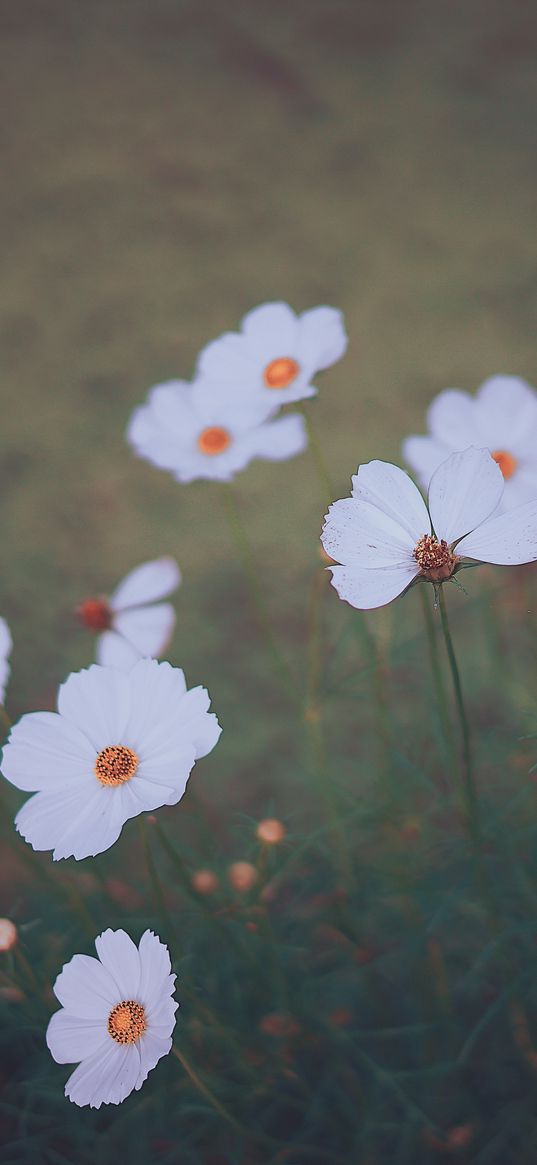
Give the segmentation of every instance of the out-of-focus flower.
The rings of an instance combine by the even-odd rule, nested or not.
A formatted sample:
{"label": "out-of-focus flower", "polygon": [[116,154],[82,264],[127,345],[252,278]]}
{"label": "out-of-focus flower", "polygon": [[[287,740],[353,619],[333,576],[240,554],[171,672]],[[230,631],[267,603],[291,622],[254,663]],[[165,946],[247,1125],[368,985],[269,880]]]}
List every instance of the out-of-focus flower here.
{"label": "out-of-focus flower", "polygon": [[537,498],[505,513],[496,513],[504,490],[504,480],[500,469],[487,450],[471,448],[450,455],[434,473],[429,489],[428,510],[419,491],[406,473],[397,467],[380,461],[373,461],[360,467],[353,481],[352,498],[337,501],[331,506],[326,518],[322,539],[325,549],[340,565],[332,566],[332,582],[340,597],[356,608],[373,609],[388,603],[399,595],[416,579],[424,579],[438,585],[451,577],[467,559],[501,565],[515,565],[537,560]]}
{"label": "out-of-focus flower", "polygon": [[0,918],[0,952],[6,952],[13,948],[16,944],[18,935],[16,926],[9,918]]}
{"label": "out-of-focus flower", "polygon": [[178,1004],[172,999],[176,976],[172,974],[168,949],[152,931],[146,929],[137,948],[125,931],[107,929],[95,941],[98,959],[78,953],[63,968],[54,985],[54,993],[63,1007],[50,1018],[46,1037],[49,1050],[58,1064],[81,1062],[66,1083],[65,1095],[77,1105],[98,1108],[103,1104],[120,1104],[134,1089],[139,1090],[158,1060],[170,1051]]}
{"label": "out-of-focus flower", "polygon": [[238,891],[244,893],[251,889],[257,880],[258,874],[255,866],[246,861],[237,861],[230,865],[227,872],[229,881],[233,888]]}
{"label": "out-of-focus flower", "polygon": [[5,692],[10,673],[10,666],[8,661],[12,648],[12,638],[7,624],[4,618],[0,617],[0,705],[3,705],[5,697]]}
{"label": "out-of-focus flower", "polygon": [[259,840],[266,844],[271,845],[279,844],[285,836],[286,830],[282,822],[278,819],[269,818],[261,821],[257,826],[256,833]]}
{"label": "out-of-focus flower", "polygon": [[320,306],[297,315],[287,303],[276,302],[261,305],[249,312],[242,320],[239,333],[226,333],[208,344],[201,352],[198,359],[199,372],[210,379],[230,385],[237,397],[253,398],[257,396],[271,408],[313,396],[317,391],[310,382],[315,374],[337,362],[345,353],[348,341],[341,311],[327,306]]}
{"label": "out-of-focus flower", "polygon": [[215,873],[209,869],[199,869],[192,874],[192,885],[197,892],[204,895],[214,893],[218,888],[219,882]]}
{"label": "out-of-focus flower", "polygon": [[163,653],[172,637],[175,621],[175,612],[171,604],[157,601],[173,593],[182,579],[178,565],[172,557],[165,556],[138,566],[128,573],[109,598],[90,598],[82,602],[77,609],[78,618],[85,627],[98,633],[96,654],[98,663],[103,665],[130,666],[142,657],[154,657]]}
{"label": "out-of-focus flower", "polygon": [[274,419],[267,419],[276,409],[269,410],[263,400],[246,401],[244,397],[222,386],[201,379],[192,383],[173,381],[155,386],[149,393],[146,403],[135,409],[127,428],[127,439],[136,454],[159,468],[169,471],[179,482],[186,483],[199,479],[229,481],[255,458],[277,461],[286,460],[303,451],[308,443],[303,419],[296,415]]}
{"label": "out-of-focus flower", "polygon": [[37,850],[53,849],[54,860],[71,856],[81,859],[107,850],[118,838],[125,822],[141,813],[177,803],[183,795],[195,760],[210,753],[222,732],[215,715],[209,712],[210,698],[202,686],[187,691],[182,670],[144,658],[128,670],[95,666],[69,676],[58,692],[58,712],[27,713],[12,730],[3,754],[2,770],[7,780],[20,789],[37,793],[19,811],[15,823],[21,835]]}
{"label": "out-of-focus flower", "polygon": [[474,398],[464,391],[449,389],[441,392],[431,404],[427,416],[429,436],[409,436],[403,443],[403,455],[423,486],[427,488],[433,473],[452,451],[464,450],[470,446],[486,447],[501,469],[505,482],[505,490],[501,502],[502,510],[537,498],[537,392],[526,382],[518,377],[501,375],[489,378],[480,386]]}

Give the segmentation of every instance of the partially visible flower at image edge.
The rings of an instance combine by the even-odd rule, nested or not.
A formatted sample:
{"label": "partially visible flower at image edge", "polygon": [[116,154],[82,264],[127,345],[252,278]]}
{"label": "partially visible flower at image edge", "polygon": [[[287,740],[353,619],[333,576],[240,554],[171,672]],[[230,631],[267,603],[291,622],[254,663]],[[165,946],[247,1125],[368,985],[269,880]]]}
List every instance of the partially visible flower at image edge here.
{"label": "partially visible flower at image edge", "polygon": [[53,850],[53,860],[73,856],[78,860],[103,852],[116,842],[126,821],[143,812],[151,812],[164,805],[175,805],[183,796],[194,762],[212,751],[222,732],[215,715],[209,712],[210,698],[202,686],[187,690],[183,671],[147,658],[126,669],[96,665],[68,677],[58,692],[58,712],[26,713],[13,728],[3,751],[2,773],[16,788],[36,793],[20,809],[15,820],[16,828],[35,850]]}
{"label": "partially visible flower at image edge", "polygon": [[12,638],[7,624],[4,618],[0,616],[0,705],[4,704],[6,688],[10,673],[10,666],[8,661],[12,648]]}
{"label": "partially visible flower at image edge", "polygon": [[487,450],[471,448],[448,457],[431,478],[427,508],[417,487],[403,470],[385,462],[373,461],[360,467],[353,481],[352,497],[334,502],[327,513],[321,543],[338,565],[332,566],[332,583],[341,598],[360,609],[373,609],[391,602],[419,578],[439,585],[452,577],[468,560],[503,565],[517,565],[537,560],[537,498],[505,513],[497,512],[504,488],[504,480],[500,469]]}
{"label": "partially visible flower at image edge", "polygon": [[311,384],[312,376],[337,362],[345,353],[348,343],[342,313],[333,307],[319,306],[297,315],[286,302],[270,302],[256,307],[243,317],[239,333],[225,333],[205,346],[199,354],[197,368],[201,375],[230,386],[237,397],[258,398],[271,409],[316,395],[317,389]]}
{"label": "partially visible flower at image edge", "polygon": [[62,1007],[51,1017],[46,1034],[47,1045],[54,1059],[60,1064],[80,1062],[66,1083],[65,1095],[77,1105],[98,1108],[103,1104],[119,1104],[134,1090],[139,1090],[160,1058],[170,1053],[178,1004],[172,999],[176,976],[172,974],[168,949],[151,930],[146,930],[137,947],[125,931],[108,929],[95,939],[97,958],[78,953],[65,965],[56,980],[53,990]]}
{"label": "partially visible flower at image edge", "polygon": [[506,509],[537,497],[537,391],[519,377],[496,374],[483,382],[473,398],[469,393],[456,389],[445,389],[434,399],[427,412],[428,435],[411,435],[404,440],[402,448],[405,461],[416,474],[421,485],[427,489],[433,473],[452,451],[461,451],[471,446],[487,448],[501,469],[506,483],[500,506]]}
{"label": "partially visible flower at image edge", "polygon": [[108,598],[100,597],[86,599],[77,607],[77,615],[82,625],[98,634],[96,650],[97,663],[102,665],[129,666],[144,657],[157,657],[165,651],[173,634],[176,616],[173,606],[169,603],[157,601],[170,595],[178,586],[181,580],[181,573],[175,560],[168,555],[142,564],[128,573]]}

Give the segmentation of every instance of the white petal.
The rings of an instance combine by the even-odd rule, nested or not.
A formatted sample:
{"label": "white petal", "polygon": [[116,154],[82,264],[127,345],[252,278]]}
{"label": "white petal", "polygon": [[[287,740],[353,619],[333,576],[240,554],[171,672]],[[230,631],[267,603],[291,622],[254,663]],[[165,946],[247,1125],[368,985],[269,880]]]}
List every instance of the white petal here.
{"label": "white petal", "polygon": [[167,661],[161,663],[151,659],[142,659],[128,673],[131,686],[130,709],[129,719],[125,729],[124,742],[134,749],[141,757],[149,756],[167,742],[171,733],[173,738],[176,716],[186,689],[184,674],[181,669],[172,667]]}
{"label": "white petal", "polygon": [[88,781],[93,769],[95,753],[87,738],[79,729],[56,713],[26,713],[13,728],[3,752],[2,771],[7,780],[20,789],[27,791],[44,790],[49,791],[72,787]]}
{"label": "white petal", "polygon": [[274,461],[285,460],[302,452],[307,446],[307,434],[303,418],[295,414],[283,417],[276,420],[267,422],[251,431],[248,440],[252,456]]}
{"label": "white petal", "polygon": [[501,471],[487,450],[470,448],[460,452],[452,453],[435,472],[431,480],[429,495],[429,508],[434,529],[438,538],[445,539],[448,544],[473,530],[492,514],[500,502],[504,488],[504,480]]}
{"label": "white petal", "polygon": [[53,989],[58,1000],[69,1014],[75,1017],[106,1023],[110,1011],[118,1001],[116,983],[98,959],[87,955],[77,954],[65,965],[56,980]]}
{"label": "white petal", "polygon": [[126,439],[137,456],[145,459],[158,468],[174,472],[177,466],[179,445],[176,436],[172,430],[165,428],[151,411],[150,406],[144,405],[134,410],[129,422],[126,432]]}
{"label": "white petal", "polygon": [[493,451],[500,449],[516,454],[520,442],[525,444],[528,434],[537,426],[537,394],[527,382],[517,377],[500,375],[489,378],[479,388],[475,401],[476,415],[480,438],[478,443],[485,445]]}
{"label": "white petal", "polygon": [[251,353],[244,342],[244,338],[234,333],[225,333],[205,346],[199,354],[197,365],[197,373],[207,377],[216,382],[230,382],[234,384],[247,384],[258,387],[262,386],[262,369],[255,354]]}
{"label": "white petal", "polygon": [[131,609],[117,613],[113,616],[113,627],[141,656],[146,657],[156,656],[165,650],[172,636],[175,624],[176,615],[173,606],[168,603],[160,603]]}
{"label": "white petal", "polygon": [[256,374],[243,384],[234,380],[230,383],[222,380],[216,381],[200,376],[192,383],[192,406],[199,420],[199,424],[196,436],[205,428],[212,425],[219,425],[231,432],[235,437],[261,423],[276,412],[281,403],[274,394],[265,389],[261,376]]}
{"label": "white petal", "polygon": [[133,1090],[140,1073],[140,1054],[137,1045],[121,1046],[109,1037],[109,1045],[103,1053],[99,1052],[85,1059],[70,1077],[66,1085],[65,1093],[68,1098],[79,1106],[88,1105],[97,1109],[104,1103],[120,1104]]}
{"label": "white petal", "polygon": [[19,811],[15,819],[16,827],[23,837],[36,851],[53,850],[54,861],[72,856],[78,860],[101,853],[115,843],[126,819],[121,810],[121,788],[105,788],[95,777],[94,788],[82,795],[76,790],[65,790],[51,794],[40,792],[31,797]]}
{"label": "white petal", "polygon": [[281,302],[262,304],[248,313],[242,320],[241,328],[247,347],[251,354],[263,361],[269,361],[276,358],[294,356],[297,350],[298,332],[298,319],[288,304]]}
{"label": "white petal", "polygon": [[10,667],[8,662],[8,658],[12,649],[12,640],[9,628],[4,618],[0,617],[0,704],[4,703],[6,688],[10,673]]}
{"label": "white petal", "polygon": [[300,365],[304,364],[313,371],[325,369],[338,361],[344,354],[347,348],[348,340],[341,311],[328,306],[320,306],[303,313],[299,318],[297,355]]}
{"label": "white petal", "polygon": [[356,498],[352,497],[336,501],[330,506],[321,537],[322,544],[329,555],[339,563],[361,567],[383,567],[403,563],[408,564],[412,557],[417,539],[410,536],[404,528],[381,510]]}
{"label": "white petal", "polygon": [[449,455],[451,449],[434,438],[427,436],[412,435],[405,439],[402,444],[402,450],[403,458],[411,468],[421,485],[427,490],[432,476],[436,469]]}
{"label": "white petal", "polygon": [[130,668],[142,658],[141,653],[116,631],[108,630],[98,636],[96,647],[96,658],[99,665],[109,667]]}
{"label": "white petal", "polygon": [[357,474],[352,478],[353,486],[352,493],[354,497],[370,504],[392,519],[410,535],[414,546],[421,536],[430,533],[431,526],[428,512],[423,499],[417,487],[403,470],[389,463],[375,460],[359,467]]}
{"label": "white petal", "polygon": [[168,949],[152,931],[146,930],[142,936],[139,945],[139,953],[141,968],[141,973],[139,989],[140,996],[149,1015],[162,1000],[163,993],[168,996],[171,994],[169,980],[171,969],[171,963]]}
{"label": "white petal", "polygon": [[171,1036],[164,1037],[149,1030],[144,1033],[138,1044],[140,1055],[140,1069],[136,1087],[137,1091],[142,1086],[150,1071],[154,1069],[160,1058],[168,1054],[172,1046],[172,1041]]}
{"label": "white petal", "polygon": [[169,975],[166,980],[162,979],[162,986],[158,996],[153,1005],[146,1009],[149,1029],[162,1036],[169,1036],[173,1031],[176,1021],[176,1015],[179,1005],[172,997],[175,989],[175,975]]}
{"label": "white petal", "polygon": [[476,421],[475,402],[468,393],[455,389],[447,389],[439,394],[432,403],[427,414],[428,425],[432,436],[452,450],[461,450],[482,443]]}
{"label": "white petal", "polygon": [[62,1009],[52,1016],[47,1029],[46,1036],[47,1045],[53,1057],[57,1063],[76,1063],[97,1052],[106,1049],[106,1043],[110,1038],[107,1032],[105,1019],[98,1022],[92,1019],[78,1017]]}
{"label": "white petal", "polygon": [[515,565],[537,561],[537,500],[533,500],[497,516],[493,516],[461,541],[457,547],[457,553],[479,561],[500,565]]}
{"label": "white petal", "polygon": [[352,566],[337,566],[329,568],[332,572],[332,584],[342,599],[359,609],[374,609],[387,604],[403,592],[418,572],[417,563],[413,567],[400,565],[381,569],[362,569]]}
{"label": "white petal", "polygon": [[154,602],[167,597],[177,588],[181,580],[181,573],[175,560],[169,556],[165,556],[158,559],[147,562],[135,568],[126,576],[113,593],[110,599],[110,606],[112,611],[121,611],[128,607],[132,607]]}
{"label": "white petal", "polygon": [[95,939],[95,945],[99,959],[117,985],[118,995],[118,1001],[126,999],[137,999],[137,994],[139,990],[141,967],[138,949],[128,934],[122,929],[115,931],[108,929]]}
{"label": "white petal", "polygon": [[209,713],[210,701],[209,694],[205,688],[199,686],[186,692],[177,710],[177,723],[184,726],[185,734],[194,745],[196,760],[209,754],[216,744],[222,731],[215,714]]}
{"label": "white petal", "polygon": [[61,715],[80,729],[98,752],[107,745],[121,743],[129,713],[130,686],[127,673],[119,670],[92,665],[91,667],[77,673],[72,673],[60,688],[58,696],[58,709]]}

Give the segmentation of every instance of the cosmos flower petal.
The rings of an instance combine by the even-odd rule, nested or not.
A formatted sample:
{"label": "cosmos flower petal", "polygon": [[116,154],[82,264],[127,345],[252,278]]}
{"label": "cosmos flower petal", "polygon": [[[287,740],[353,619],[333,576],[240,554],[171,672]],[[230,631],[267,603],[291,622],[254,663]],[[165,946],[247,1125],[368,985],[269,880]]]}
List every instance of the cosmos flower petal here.
{"label": "cosmos flower petal", "polygon": [[147,929],[140,939],[139,950],[141,969],[141,975],[139,989],[140,995],[150,1015],[156,1004],[161,1004],[164,995],[170,996],[174,989],[174,983],[170,983],[171,967],[170,957],[168,949],[152,931]]}
{"label": "cosmos flower petal", "polygon": [[451,450],[435,438],[427,436],[413,435],[406,438],[402,444],[402,451],[404,459],[410,467],[425,490],[428,488],[432,475],[436,469],[447,457]]}
{"label": "cosmos flower petal", "polygon": [[84,954],[76,954],[62,969],[55,982],[53,989],[57,998],[67,1012],[75,1017],[99,1021],[105,1025],[110,1011],[117,1001],[117,986],[114,980],[98,959]]}
{"label": "cosmos flower petal", "polygon": [[112,629],[104,632],[98,636],[96,648],[96,660],[99,665],[109,667],[129,668],[141,659],[141,653],[134,647],[120,634]]}
{"label": "cosmos flower petal", "polygon": [[428,512],[420,492],[407,474],[398,467],[382,461],[374,460],[359,467],[357,474],[352,479],[353,485],[352,496],[373,506],[391,519],[407,533],[414,546],[421,536],[430,533],[431,526]]}
{"label": "cosmos flower petal", "polygon": [[205,688],[199,686],[186,692],[177,711],[177,722],[188,725],[188,732],[194,746],[196,759],[200,759],[212,751],[221,734],[222,730],[214,713],[209,713],[210,703],[210,696]]}
{"label": "cosmos flower petal", "polygon": [[537,561],[537,498],[491,518],[464,538],[457,545],[457,554],[480,561],[500,565],[517,565]]}
{"label": "cosmos flower petal", "polygon": [[377,567],[392,566],[398,563],[407,563],[412,556],[416,542],[400,524],[373,505],[352,497],[336,501],[330,506],[321,537],[322,543],[327,554],[338,562],[359,567]]}
{"label": "cosmos flower petal", "polygon": [[123,1047],[109,1039],[105,1050],[84,1059],[66,1083],[65,1095],[78,1106],[88,1105],[93,1108],[100,1108],[103,1103],[119,1104],[133,1091],[140,1073],[140,1054],[136,1045]]}
{"label": "cosmos flower petal", "polygon": [[322,370],[332,365],[341,359],[347,349],[348,341],[342,312],[330,306],[319,306],[303,313],[299,318],[298,329],[297,357],[299,363],[315,370]]}
{"label": "cosmos flower petal", "polygon": [[252,383],[253,376],[261,382],[255,356],[245,346],[243,338],[237,334],[228,332],[210,342],[203,348],[198,357],[197,368],[197,373],[215,382],[229,382],[236,384]]}
{"label": "cosmos flower petal", "polygon": [[86,780],[93,766],[95,754],[87,738],[76,725],[69,723],[56,713],[48,712],[26,713],[12,729],[2,757],[2,772],[6,779],[17,788],[27,791],[45,790],[49,792],[63,788],[66,782],[72,785]]}
{"label": "cosmos flower petal", "polygon": [[529,433],[535,440],[535,428],[537,424],[537,393],[526,381],[514,376],[497,375],[487,379],[479,388],[475,400],[476,419],[479,429],[480,443],[492,450],[505,449],[515,455],[518,451],[519,444],[525,444]]}
{"label": "cosmos flower petal", "polygon": [[171,556],[164,556],[138,566],[128,573],[112,594],[110,601],[110,608],[114,611],[122,611],[130,607],[137,607],[166,598],[179,586],[181,579],[181,573],[176,561]]}
{"label": "cosmos flower petal", "polygon": [[47,1029],[46,1038],[47,1045],[53,1057],[57,1063],[75,1063],[95,1054],[105,1052],[107,1045],[106,1038],[101,1015],[99,1023],[96,1019],[81,1018],[61,1009],[52,1016]]}
{"label": "cosmos flower petal", "polygon": [[140,1058],[140,1064],[139,1075],[135,1086],[137,1090],[141,1088],[149,1073],[156,1065],[161,1058],[170,1052],[172,1045],[172,1040],[171,1035],[167,1037],[149,1030],[142,1037],[139,1044]]}
{"label": "cosmos flower petal", "polygon": [[[175,986],[175,975],[168,976],[168,987],[162,986],[161,994],[152,1007],[148,1007],[148,1019],[151,1030],[155,1030],[161,1035],[167,1036],[172,1032],[175,1025],[175,1014],[179,1005],[172,997]],[[166,993],[166,989],[168,992],[167,998],[162,998]]]}
{"label": "cosmos flower petal", "polygon": [[142,659],[129,673],[131,689],[130,706],[130,713],[126,728],[126,734],[133,748],[141,755],[143,743],[145,759],[162,740],[164,726],[172,728],[179,707],[186,690],[186,684],[183,670],[172,667],[167,661],[160,663],[152,659]]}
{"label": "cosmos flower petal", "polygon": [[60,687],[58,697],[58,711],[68,721],[76,725],[88,738],[98,751],[111,743],[116,743],[121,740],[129,713],[129,685],[127,674],[112,668],[104,668],[93,665],[77,673],[72,673]]}
{"label": "cosmos flower petal", "polygon": [[281,357],[293,356],[296,351],[298,335],[298,322],[295,314],[288,304],[280,302],[262,304],[251,311],[243,318],[241,329],[247,345],[252,354],[268,361]]}
{"label": "cosmos flower petal", "polygon": [[496,510],[504,491],[504,480],[500,469],[486,449],[469,448],[461,452],[451,454],[433,474],[429,491],[429,508],[434,529],[438,539],[444,539],[449,544],[473,530],[482,523]]}
{"label": "cosmos flower petal", "polygon": [[472,445],[479,445],[483,443],[478,426],[476,422],[475,403],[469,394],[457,389],[447,389],[440,393],[430,405],[427,415],[428,426],[432,436],[442,443],[448,450],[463,450]]}
{"label": "cosmos flower petal", "polygon": [[308,442],[306,427],[303,418],[295,414],[279,418],[259,426],[251,432],[251,455],[267,460],[276,461],[285,460],[304,451]]}
{"label": "cosmos flower petal", "polygon": [[165,650],[173,634],[176,617],[174,607],[169,603],[157,603],[146,606],[134,608],[114,614],[113,625],[114,629],[133,647],[138,651],[140,657],[157,656]]}
{"label": "cosmos flower petal", "polygon": [[400,565],[375,569],[361,569],[356,567],[336,566],[328,568],[332,571],[332,584],[341,598],[357,609],[375,609],[388,603],[401,594],[418,574],[417,564]]}
{"label": "cosmos flower petal", "polygon": [[78,860],[101,853],[115,843],[119,836],[125,820],[120,811],[120,798],[114,796],[95,779],[93,786],[81,796],[80,790],[65,790],[51,794],[40,792],[31,797],[20,809],[15,820],[16,827],[23,837],[37,852],[53,848],[53,860],[74,856]]}
{"label": "cosmos flower petal", "polygon": [[5,698],[5,692],[10,673],[10,667],[8,661],[12,648],[12,637],[7,623],[3,617],[0,617],[0,704],[3,705]]}
{"label": "cosmos flower petal", "polygon": [[138,948],[128,934],[122,929],[114,931],[108,928],[95,939],[95,946],[100,961],[115,982],[119,993],[119,997],[123,999],[136,999],[140,984],[141,966]]}

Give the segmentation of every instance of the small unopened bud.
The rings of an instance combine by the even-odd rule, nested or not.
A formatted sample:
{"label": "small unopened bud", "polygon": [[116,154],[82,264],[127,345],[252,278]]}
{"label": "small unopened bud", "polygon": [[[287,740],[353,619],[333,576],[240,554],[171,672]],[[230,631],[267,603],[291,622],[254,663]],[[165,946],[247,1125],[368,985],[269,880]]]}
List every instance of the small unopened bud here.
{"label": "small unopened bud", "polygon": [[209,894],[213,893],[217,890],[219,883],[218,878],[212,870],[208,869],[199,869],[192,876],[192,884],[194,889],[201,894]]}
{"label": "small unopened bud", "polygon": [[258,875],[255,866],[248,862],[244,861],[238,861],[229,865],[228,872],[228,878],[233,888],[240,892],[245,892],[251,889],[257,880]]}
{"label": "small unopened bud", "polygon": [[0,951],[6,952],[12,949],[16,944],[18,935],[16,926],[12,921],[6,918],[0,918]]}
{"label": "small unopened bud", "polygon": [[275,845],[281,843],[286,833],[285,827],[280,820],[273,818],[263,819],[258,825],[256,832],[259,840],[270,845]]}

